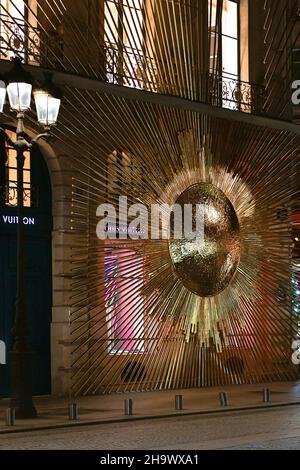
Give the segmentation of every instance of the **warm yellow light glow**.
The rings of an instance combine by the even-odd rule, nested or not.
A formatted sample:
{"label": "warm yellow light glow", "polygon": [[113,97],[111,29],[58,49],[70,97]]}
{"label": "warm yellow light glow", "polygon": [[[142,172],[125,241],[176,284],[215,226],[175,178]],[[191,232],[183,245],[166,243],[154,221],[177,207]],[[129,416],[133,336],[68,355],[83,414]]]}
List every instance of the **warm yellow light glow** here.
{"label": "warm yellow light glow", "polygon": [[[16,150],[8,146],[7,147],[7,159],[6,163],[7,175],[6,204],[10,206],[17,206],[17,173]],[[31,207],[31,159],[30,152],[24,152],[25,161],[24,163],[23,176],[24,192],[23,201],[24,207]],[[7,130],[6,132],[13,141],[16,137],[13,131]]]}

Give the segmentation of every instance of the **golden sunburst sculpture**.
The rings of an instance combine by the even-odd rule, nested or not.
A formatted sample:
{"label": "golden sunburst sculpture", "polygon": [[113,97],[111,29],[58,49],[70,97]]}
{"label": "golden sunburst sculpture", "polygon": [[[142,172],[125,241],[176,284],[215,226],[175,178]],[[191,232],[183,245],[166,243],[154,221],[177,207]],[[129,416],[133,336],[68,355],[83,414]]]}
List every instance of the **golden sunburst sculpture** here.
{"label": "golden sunburst sculpture", "polygon": [[[297,333],[297,319],[292,315],[290,305],[290,247],[292,242],[288,211],[295,191],[292,183],[294,143],[290,134],[230,122],[193,116],[196,127],[187,128],[181,115],[183,131],[168,129],[166,119],[151,121],[149,115],[148,126],[139,137],[130,137],[134,130],[129,127],[118,150],[104,153],[90,163],[89,176],[74,188],[74,220],[78,219],[78,254],[74,247],[75,263],[72,287],[74,303],[70,315],[72,346],[72,389],[74,394],[107,393],[114,391],[161,389],[288,379],[296,377],[296,371],[291,361],[291,345]],[[148,238],[141,236],[134,239],[118,236],[114,239],[99,240],[95,234],[97,206],[101,203],[118,204],[119,196],[125,196],[130,204],[147,206],[149,215],[153,204],[169,208],[175,204],[198,203],[204,207],[204,244],[191,244],[189,240],[175,240],[170,236],[152,238],[153,219],[148,220]],[[90,195],[88,218],[86,212],[85,187]],[[86,220],[86,238],[82,239],[82,220]],[[118,223],[110,225],[109,230],[119,230]],[[104,185],[102,168],[106,168],[106,181]],[[113,141],[111,149],[118,148]]]}
{"label": "golden sunburst sculpture", "polygon": [[[227,315],[231,312],[241,329],[245,323],[242,305],[248,302],[252,294],[252,285],[258,270],[252,267],[252,283],[249,283],[249,261],[253,256],[257,256],[261,240],[257,234],[255,224],[248,222],[255,215],[255,201],[248,186],[240,177],[229,172],[226,167],[215,167],[211,165],[212,157],[209,147],[205,145],[197,153],[193,130],[179,134],[183,160],[197,162],[197,166],[191,169],[187,168],[177,173],[175,177],[165,188],[160,198],[160,203],[171,207],[175,204],[205,205],[204,232],[204,242],[189,241],[184,238],[178,240],[160,241],[162,251],[165,255],[164,266],[164,275],[167,280],[173,272],[173,283],[174,297],[183,300],[172,305],[171,315],[177,321],[173,331],[178,333],[177,324],[184,320],[184,331],[187,342],[191,333],[197,333],[201,345],[209,346],[212,339],[218,351],[222,350],[220,335],[221,331],[226,345],[226,333],[234,333],[231,316]],[[165,304],[169,302],[169,289],[163,289],[159,292],[161,308],[156,309],[156,315],[160,316]],[[144,291],[149,293],[152,287],[156,292],[162,273],[159,269],[156,277],[154,274]],[[193,149],[194,154],[185,155],[184,150],[188,141],[187,149]],[[155,263],[150,270],[155,273],[156,268]],[[211,211],[217,220],[212,220]]]}

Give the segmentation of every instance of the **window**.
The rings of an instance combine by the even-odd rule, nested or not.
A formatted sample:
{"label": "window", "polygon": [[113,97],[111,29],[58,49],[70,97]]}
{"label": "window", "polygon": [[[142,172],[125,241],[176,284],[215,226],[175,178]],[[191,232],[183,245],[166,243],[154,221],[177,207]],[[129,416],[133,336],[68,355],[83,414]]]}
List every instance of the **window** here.
{"label": "window", "polygon": [[144,271],[143,266],[143,258],[138,256],[134,251],[128,249],[115,247],[113,250],[107,247],[105,250],[105,303],[107,319],[109,352],[113,354],[140,353],[144,351],[144,304],[142,292]]}
{"label": "window", "polygon": [[136,197],[141,194],[143,175],[143,164],[140,158],[132,154],[129,150],[123,151],[114,150],[108,157],[107,166],[107,192],[108,198],[113,197],[116,195],[128,195],[129,199],[132,197]]}
{"label": "window", "polygon": [[[133,250],[118,246],[118,242],[112,242],[108,239],[105,249],[105,259],[104,263],[105,275],[105,303],[109,353],[114,354],[140,353],[144,351],[144,299],[141,291],[144,284],[144,259]],[[118,195],[127,195],[129,199],[139,194],[143,174],[141,160],[127,151],[114,150],[108,157],[107,164],[107,201],[115,203]],[[118,231],[116,226],[109,229]],[[114,243],[113,248],[110,243]]]}
{"label": "window", "polygon": [[239,55],[238,32],[238,5],[236,2],[228,0],[228,1],[224,3],[225,7],[222,17],[222,73],[224,77],[232,78],[237,80],[239,75]]}
{"label": "window", "polygon": [[[218,72],[225,76],[233,77],[237,79],[239,75],[239,42],[238,44],[239,28],[239,5],[237,1],[233,0],[223,0],[223,9],[221,13],[221,21],[218,21],[219,27],[217,27],[217,20],[218,16],[217,7],[217,0],[208,0],[209,8],[208,16],[210,40],[210,69],[213,70],[219,68]],[[218,56],[219,51],[222,53]]]}
{"label": "window", "polygon": [[143,13],[142,9],[143,5],[143,0],[105,0],[104,21],[104,30],[106,54],[106,75],[109,82],[113,83],[124,84],[131,87],[142,88],[143,86],[142,68],[143,56]]}
{"label": "window", "polygon": [[[9,146],[6,142],[5,146],[6,156],[6,160],[2,164],[1,172],[4,173],[4,182],[5,190],[4,199],[5,205],[15,207],[13,206],[17,206],[17,171],[16,150]],[[25,158],[23,173],[23,183],[24,187],[23,196],[23,201],[24,207],[31,207],[32,200],[31,193],[31,156],[29,151],[23,153]],[[15,139],[15,135],[12,131],[6,130],[7,133],[12,140]]]}
{"label": "window", "polygon": [[217,11],[217,0],[208,0],[209,10],[208,14],[210,45],[210,73],[217,76],[221,90],[220,91],[223,107],[228,107],[232,109],[237,109],[238,105],[235,101],[239,91],[240,48],[239,43],[239,2],[236,0],[223,0],[223,8],[221,12]]}
{"label": "window", "polygon": [[[109,226],[108,231],[116,231],[116,241],[105,240],[104,262],[105,280],[104,279],[106,320],[108,339],[108,349],[110,354],[135,354],[144,352],[145,348],[144,331],[144,315],[145,309],[144,296],[142,292],[145,280],[145,257],[137,253],[132,249],[125,248],[121,244],[119,237],[118,226]],[[118,195],[126,195],[129,202],[136,203],[138,197],[142,197],[144,168],[140,157],[131,153],[129,149],[122,149],[114,150],[107,156],[106,179],[107,192],[106,202],[116,205]],[[149,305],[154,305],[154,296],[153,301],[149,303],[148,299],[148,313],[152,313]],[[120,214],[117,213],[117,221]]]}

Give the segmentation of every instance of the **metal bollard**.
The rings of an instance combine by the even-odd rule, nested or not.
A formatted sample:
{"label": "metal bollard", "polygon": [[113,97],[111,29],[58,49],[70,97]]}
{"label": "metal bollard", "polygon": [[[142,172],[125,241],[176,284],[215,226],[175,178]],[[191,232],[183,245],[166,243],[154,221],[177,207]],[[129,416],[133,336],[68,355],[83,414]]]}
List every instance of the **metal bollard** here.
{"label": "metal bollard", "polygon": [[228,396],[226,392],[221,392],[219,395],[220,405],[224,407],[228,406],[229,405]]}
{"label": "metal bollard", "polygon": [[175,409],[178,410],[183,410],[183,396],[181,395],[176,395],[175,398]]}
{"label": "metal bollard", "polygon": [[269,403],[270,401],[270,390],[269,388],[265,388],[263,391],[263,402],[265,403]]}
{"label": "metal bollard", "polygon": [[76,402],[74,402],[69,405],[69,419],[72,420],[77,420],[78,418],[78,406]]}
{"label": "metal bollard", "polygon": [[133,400],[131,399],[125,399],[124,402],[124,407],[125,415],[132,415],[133,413]]}
{"label": "metal bollard", "polygon": [[6,425],[9,426],[14,426],[15,424],[15,408],[8,408],[6,411]]}

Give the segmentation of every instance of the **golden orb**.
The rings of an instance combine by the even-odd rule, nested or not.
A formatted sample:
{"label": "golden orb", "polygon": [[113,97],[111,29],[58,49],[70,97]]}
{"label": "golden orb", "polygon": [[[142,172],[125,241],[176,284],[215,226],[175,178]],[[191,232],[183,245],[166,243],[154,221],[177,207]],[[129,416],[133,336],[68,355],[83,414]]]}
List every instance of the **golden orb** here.
{"label": "golden orb", "polygon": [[184,233],[182,239],[175,239],[171,236],[169,243],[169,250],[176,275],[188,290],[202,297],[210,297],[218,294],[228,286],[236,271],[239,263],[241,250],[239,221],[231,202],[221,190],[212,184],[201,182],[188,187],[176,200],[176,204],[180,205],[184,215],[186,205],[191,205],[192,213],[193,231],[196,226],[196,207],[200,205],[203,216],[203,236],[191,238]]}

